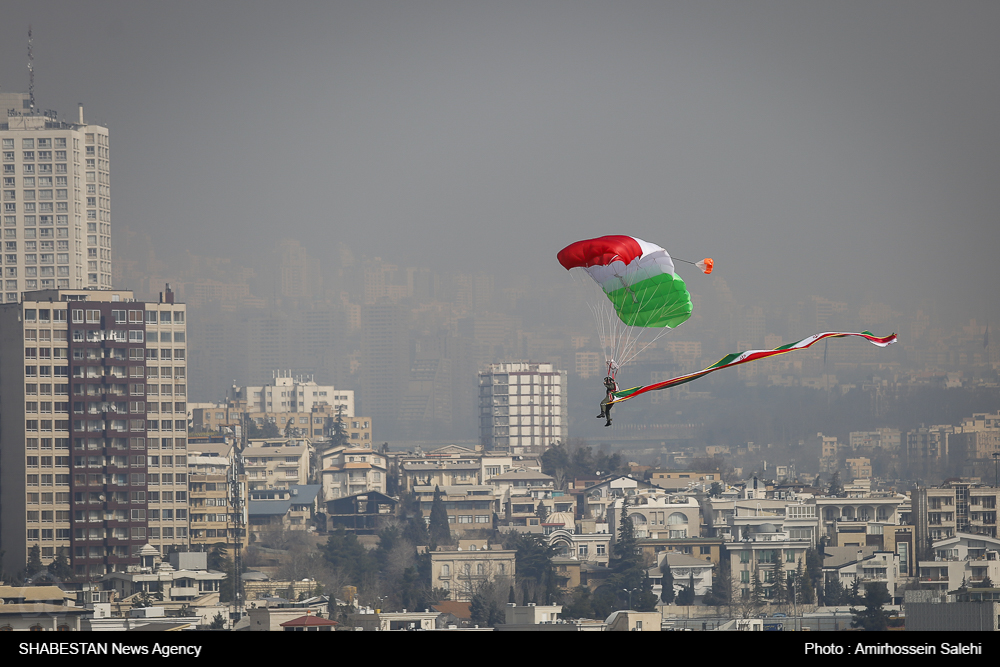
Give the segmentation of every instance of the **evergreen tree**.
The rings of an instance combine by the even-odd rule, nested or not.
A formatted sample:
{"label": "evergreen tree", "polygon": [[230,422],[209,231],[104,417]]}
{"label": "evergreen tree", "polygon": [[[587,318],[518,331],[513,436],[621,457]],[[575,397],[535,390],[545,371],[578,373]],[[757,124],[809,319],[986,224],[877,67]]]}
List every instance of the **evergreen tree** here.
{"label": "evergreen tree", "polygon": [[821,588],[823,584],[823,561],[820,550],[813,548],[806,549],[805,560],[806,575],[810,584],[810,590]]}
{"label": "evergreen tree", "polygon": [[481,627],[492,627],[505,623],[505,610],[497,596],[501,594],[495,582],[488,581],[483,583],[473,595],[470,601],[470,619],[472,623]]}
{"label": "evergreen tree", "polygon": [[536,515],[539,519],[539,523],[545,523],[549,513],[547,506],[540,502],[539,503],[536,509]]}
{"label": "evergreen tree", "polygon": [[892,601],[885,583],[871,583],[866,586],[864,598],[865,609],[859,610],[851,607],[852,619],[852,627],[861,628],[867,631],[882,631],[888,629],[888,615],[883,609],[884,605]]}
{"label": "evergreen tree", "polygon": [[[732,577],[730,572],[723,561],[719,566],[720,571],[713,579],[713,584],[709,592],[704,599],[705,604],[717,607],[728,606],[732,604]],[[719,612],[721,615],[721,608]]]}
{"label": "evergreen tree", "polygon": [[40,556],[40,547],[36,544],[31,547],[26,565],[25,573],[27,578],[30,578],[44,569]]}
{"label": "evergreen tree", "polygon": [[58,548],[56,557],[48,566],[49,573],[58,581],[66,581],[72,578],[73,574],[72,568],[66,558],[65,548]]}
{"label": "evergreen tree", "polygon": [[803,560],[800,557],[796,573],[796,594],[799,602],[803,604],[812,604],[814,601],[814,591],[812,583],[804,566]]}
{"label": "evergreen tree", "polygon": [[335,448],[341,446],[347,446],[349,442],[348,434],[344,425],[343,416],[345,405],[341,404],[336,407],[336,415],[333,419],[330,431],[331,448]]}
{"label": "evergreen tree", "polygon": [[852,605],[860,604],[862,600],[862,596],[860,594],[860,585],[858,580],[856,576],[852,583],[850,591],[848,603]]}
{"label": "evergreen tree", "polygon": [[689,606],[694,604],[695,600],[695,589],[694,576],[693,571],[690,574],[688,584],[677,597],[677,604],[680,606]]}
{"label": "evergreen tree", "polygon": [[772,603],[782,609],[788,601],[788,593],[786,576],[779,561],[775,566],[774,575],[774,583],[772,587]]}
{"label": "evergreen tree", "polygon": [[378,566],[376,558],[358,541],[355,533],[348,533],[342,526],[329,533],[327,542],[322,549],[322,555],[332,568],[345,576],[349,585],[359,586],[378,572]]}
{"label": "evergreen tree", "polygon": [[225,571],[225,565],[228,561],[228,552],[227,545],[223,543],[214,543],[209,551],[207,558],[207,566],[209,570],[221,571]]}
{"label": "evergreen tree", "polygon": [[431,509],[429,527],[429,535],[432,546],[451,543],[450,527],[441,492],[438,486],[436,486]]}
{"label": "evergreen tree", "polygon": [[406,522],[403,533],[403,538],[416,546],[424,546],[429,545],[430,541],[428,526],[423,515],[419,500],[412,496],[406,501],[410,508],[411,514]]}
{"label": "evergreen tree", "polygon": [[765,598],[764,591],[760,576],[759,567],[755,561],[751,577],[750,601],[755,609],[759,609],[764,606]]}
{"label": "evergreen tree", "polygon": [[597,589],[592,598],[592,604],[594,612],[594,617],[598,619],[607,619],[615,609],[616,603],[616,595],[614,589],[608,584]]}
{"label": "evergreen tree", "polygon": [[[638,610],[655,607],[655,596],[651,596],[651,582],[648,578],[632,522],[628,515],[628,496],[623,498],[617,537],[613,550],[613,556],[609,565],[613,573],[610,582],[619,591],[633,591],[633,602]],[[642,594],[635,598],[636,593]]]}
{"label": "evergreen tree", "polygon": [[662,574],[661,585],[661,594],[660,598],[663,603],[668,604],[672,603],[675,598],[674,582],[671,570],[668,563],[668,555],[665,553],[663,559],[660,565],[660,570]]}
{"label": "evergreen tree", "polygon": [[567,618],[573,619],[578,618],[595,618],[595,611],[592,604],[591,593],[588,587],[584,586],[578,586],[574,589],[570,603],[564,606],[562,615]]}
{"label": "evergreen tree", "polygon": [[[552,560],[555,555],[555,549],[538,535],[514,533],[512,532],[504,544],[506,548],[515,550],[515,571],[524,591],[531,590],[536,598],[540,593],[544,604],[550,604],[557,593],[555,570]],[[525,592],[524,603],[529,603],[529,595]],[[530,601],[537,602],[537,598]]]}
{"label": "evergreen tree", "polygon": [[225,625],[225,620],[221,612],[221,611],[216,614],[211,623],[209,628],[213,630],[219,630],[224,629]]}
{"label": "evergreen tree", "polygon": [[844,588],[838,577],[831,577],[826,583],[824,593],[824,604],[831,606],[836,606],[844,604],[845,592]]}
{"label": "evergreen tree", "polygon": [[841,481],[839,471],[833,473],[828,490],[828,496],[839,497],[844,493],[844,488]]}

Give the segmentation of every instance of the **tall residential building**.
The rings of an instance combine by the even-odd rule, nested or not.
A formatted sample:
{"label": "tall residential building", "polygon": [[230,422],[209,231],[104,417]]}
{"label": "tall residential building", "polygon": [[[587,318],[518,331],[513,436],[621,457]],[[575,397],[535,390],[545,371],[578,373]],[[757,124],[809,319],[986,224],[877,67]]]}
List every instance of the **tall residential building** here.
{"label": "tall residential building", "polygon": [[514,362],[493,364],[479,374],[480,444],[485,450],[510,451],[517,454],[543,451],[548,446],[558,441],[564,441],[568,434],[566,405],[567,372],[554,369],[552,363]]}
{"label": "tall residential building", "polygon": [[22,571],[33,547],[38,546],[43,566],[63,553],[78,577],[92,579],[139,563],[137,550],[148,542],[161,552],[188,544],[186,305],[174,303],[169,287],[158,302],[136,302],[129,290],[52,290],[23,293],[21,303],[0,304],[0,481],[0,545],[6,572]]}
{"label": "tall residential building", "polygon": [[58,121],[54,112],[31,109],[28,93],[0,93],[0,107],[7,112],[0,116],[0,144],[2,148],[2,184],[3,216],[2,289],[0,301],[10,303],[18,301],[20,292],[50,289],[112,288],[112,275],[110,197],[110,149],[108,128],[84,123],[82,104],[76,122]]}

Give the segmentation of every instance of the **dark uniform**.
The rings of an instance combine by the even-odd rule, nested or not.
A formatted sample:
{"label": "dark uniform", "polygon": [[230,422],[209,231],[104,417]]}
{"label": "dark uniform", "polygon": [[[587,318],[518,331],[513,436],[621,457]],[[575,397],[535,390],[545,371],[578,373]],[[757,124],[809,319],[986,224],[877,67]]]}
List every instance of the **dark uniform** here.
{"label": "dark uniform", "polygon": [[606,389],[606,397],[601,401],[600,406],[601,413],[596,418],[606,418],[605,428],[611,426],[612,422],[610,414],[612,407],[613,409],[614,392],[618,390],[617,384],[613,378],[609,376],[604,379],[604,385]]}

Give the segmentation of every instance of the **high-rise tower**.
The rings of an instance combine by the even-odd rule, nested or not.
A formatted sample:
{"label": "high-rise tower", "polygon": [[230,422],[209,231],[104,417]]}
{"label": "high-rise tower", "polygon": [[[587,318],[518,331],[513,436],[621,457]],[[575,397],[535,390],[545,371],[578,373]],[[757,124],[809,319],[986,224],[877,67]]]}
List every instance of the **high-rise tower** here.
{"label": "high-rise tower", "polygon": [[43,566],[62,554],[77,577],[91,579],[138,564],[138,549],[149,542],[162,553],[188,543],[186,306],[175,303],[169,288],[158,302],[138,302],[125,290],[50,290],[24,293],[20,303],[0,304],[0,541],[5,572],[20,572],[36,546]]}
{"label": "high-rise tower", "polygon": [[18,302],[21,292],[48,289],[112,288],[110,193],[110,149],[108,128],[85,123],[81,103],[76,123],[58,120],[54,111],[33,109],[28,93],[0,93],[0,137],[2,180],[2,279],[0,303]]}

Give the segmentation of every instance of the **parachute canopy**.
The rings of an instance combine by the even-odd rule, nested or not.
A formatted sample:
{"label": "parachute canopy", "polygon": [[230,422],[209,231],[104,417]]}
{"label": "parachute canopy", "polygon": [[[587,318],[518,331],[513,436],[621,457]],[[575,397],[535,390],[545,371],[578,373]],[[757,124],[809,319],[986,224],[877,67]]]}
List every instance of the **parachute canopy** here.
{"label": "parachute canopy", "polygon": [[662,247],[630,236],[613,235],[581,241],[571,244],[558,253],[557,257],[562,266],[568,270],[581,267],[594,279],[611,302],[621,322],[630,327],[675,328],[691,317],[692,309],[691,298],[683,280],[674,272],[674,265],[668,253]]}

